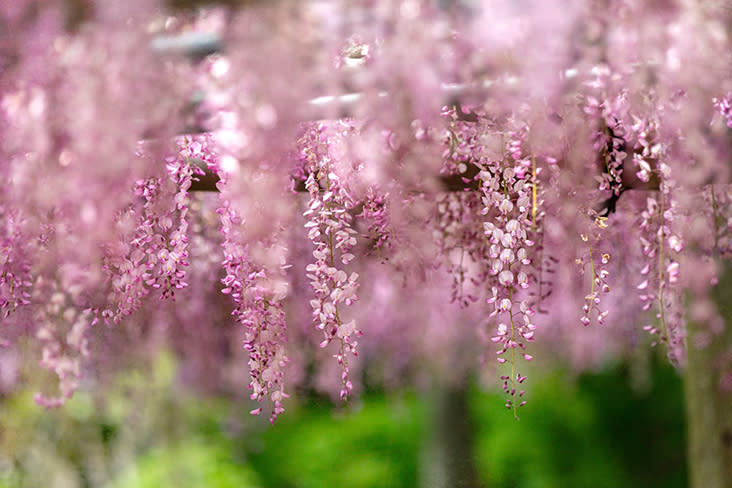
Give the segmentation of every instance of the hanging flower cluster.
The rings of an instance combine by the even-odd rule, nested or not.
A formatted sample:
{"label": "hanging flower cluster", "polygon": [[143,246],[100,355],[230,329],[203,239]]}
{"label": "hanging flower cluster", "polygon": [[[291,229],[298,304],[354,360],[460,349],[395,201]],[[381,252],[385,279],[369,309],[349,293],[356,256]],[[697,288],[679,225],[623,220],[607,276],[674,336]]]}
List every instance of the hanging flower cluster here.
{"label": "hanging flower cluster", "polygon": [[722,98],[713,98],[713,102],[714,106],[719,114],[724,120],[728,128],[732,128],[732,94],[728,94],[728,95]]}
{"label": "hanging flower cluster", "polygon": [[439,193],[436,197],[437,203],[435,215],[435,237],[444,258],[447,272],[452,276],[451,299],[462,307],[466,307],[479,300],[481,284],[487,282],[486,267],[476,264],[485,262],[489,251],[488,246],[483,236],[483,224],[481,196],[480,192],[468,191],[475,183],[473,179],[477,173],[478,161],[485,158],[488,151],[486,143],[496,131],[487,117],[473,114],[476,120],[462,120],[455,107],[443,108],[442,114],[448,124],[443,141],[444,146],[442,167],[440,172],[443,177],[452,179],[465,187],[462,191],[449,191]]}
{"label": "hanging flower cluster", "polygon": [[655,117],[641,117],[633,116],[634,121],[631,128],[634,136],[635,142],[632,160],[637,170],[635,175],[642,183],[649,183],[653,179],[654,173],[654,169],[657,165],[658,160],[663,156],[664,148],[662,144],[658,142],[660,138],[659,133],[659,120]]}
{"label": "hanging flower cluster", "polygon": [[[244,346],[249,356],[250,398],[259,402],[272,401],[270,420],[272,424],[284,410],[282,400],[288,397],[284,390],[284,369],[288,361],[285,349],[287,329],[282,301],[288,292],[286,284],[276,281],[267,269],[255,263],[245,239],[245,225],[227,200],[223,200],[221,206],[217,211],[220,215],[224,254],[223,266],[227,276],[221,280],[224,286],[222,293],[231,296],[236,305],[232,314],[238,322],[246,328]],[[262,406],[251,411],[254,416],[262,413]]]}
{"label": "hanging flower cluster", "polygon": [[531,166],[531,160],[522,154],[522,133],[511,132],[506,147],[508,156],[504,161],[480,161],[479,179],[481,186],[483,213],[485,217],[484,232],[490,243],[488,267],[493,278],[490,296],[487,301],[495,307],[490,315],[499,317],[498,332],[490,339],[500,347],[497,353],[499,363],[510,363],[511,374],[502,376],[504,392],[508,395],[506,406],[514,409],[525,404],[526,400],[520,400],[524,393],[519,386],[527,379],[518,370],[518,354],[528,361],[533,357],[526,352],[526,343],[533,341],[536,327],[530,319],[534,313],[521,291],[529,287],[529,277],[531,261],[530,254],[534,242],[530,239],[534,213],[532,172],[528,171]]}
{"label": "hanging flower cluster", "polygon": [[[278,240],[278,223],[271,221],[266,222],[273,229],[261,229],[261,223],[255,222],[262,203],[257,196],[257,177],[253,171],[242,178],[239,161],[224,144],[220,144],[208,134],[186,141],[186,158],[196,162],[196,167],[205,167],[220,179],[216,185],[220,192],[216,212],[219,216],[223,255],[222,265],[225,275],[221,280],[222,292],[234,301],[233,317],[244,329],[243,348],[247,351],[248,361],[250,398],[261,404],[266,403],[270,422],[274,423],[278,416],[284,412],[283,400],[289,397],[285,390],[285,369],[290,360],[286,354],[287,326],[283,303],[288,293],[288,285],[283,274],[286,251]],[[234,187],[243,180],[251,186],[237,196]],[[253,415],[259,415],[266,409],[263,405],[249,411]]]}
{"label": "hanging flower cluster", "polygon": [[195,174],[202,171],[191,162],[192,152],[198,145],[187,138],[181,138],[178,142],[180,147],[179,154],[166,160],[167,177],[152,177],[136,182],[135,195],[142,203],[140,207],[133,204],[120,212],[119,220],[123,235],[125,227],[134,226],[134,233],[128,241],[117,241],[115,250],[108,246],[105,266],[112,278],[112,293],[109,301],[114,307],[106,307],[102,312],[102,318],[118,323],[124,317],[139,309],[142,300],[152,288],[161,290],[160,299],[170,298],[175,300],[175,290],[186,287],[185,268],[188,264],[188,192]]}
{"label": "hanging flower cluster", "polygon": [[[33,319],[39,325],[35,335],[42,345],[42,357],[38,365],[55,373],[59,380],[60,395],[51,396],[38,392],[34,398],[37,403],[48,408],[61,406],[77,390],[81,377],[81,360],[89,355],[87,333],[95,317],[89,308],[81,312],[74,298],[75,291],[74,287],[65,291],[57,282],[39,277],[34,286],[35,303],[44,303],[34,309]],[[50,300],[42,300],[48,296]]]}
{"label": "hanging flower cluster", "polygon": [[369,187],[366,195],[363,201],[363,207],[361,213],[357,216],[367,222],[368,228],[364,237],[373,241],[373,248],[379,256],[393,244],[392,232],[390,226],[387,205],[389,194],[381,194],[373,187]]}
{"label": "hanging flower cluster", "polygon": [[[478,299],[480,291],[479,284],[487,285],[488,296],[485,301],[492,306],[490,317],[495,317],[498,329],[489,339],[499,345],[497,362],[510,364],[512,373],[501,377],[507,398],[506,407],[514,409],[526,403],[519,385],[527,378],[519,372],[518,355],[527,361],[533,358],[526,350],[526,344],[534,340],[533,307],[549,294],[539,286],[549,284],[542,275],[542,248],[535,245],[535,239],[542,236],[543,212],[539,207],[541,196],[535,157],[527,152],[528,126],[513,119],[505,122],[512,130],[500,131],[491,119],[482,114],[458,112],[454,109],[445,111],[443,115],[451,119],[445,140],[444,164],[442,174],[449,178],[453,187],[462,184],[464,191],[445,192],[437,197],[436,227],[437,241],[448,260],[448,269],[453,277],[453,300],[465,306]],[[536,290],[530,290],[531,284],[536,284]],[[470,191],[475,185],[480,191]]]}
{"label": "hanging flower cluster", "polygon": [[478,258],[485,254],[485,246],[480,236],[482,232],[479,214],[480,208],[480,196],[473,192],[446,192],[437,195],[436,224],[436,238],[446,262],[447,272],[453,277],[451,298],[452,302],[458,303],[462,307],[466,307],[475,302],[479,299],[475,287],[482,277],[471,272],[472,264]]}
{"label": "hanging flower cluster", "polygon": [[[588,97],[584,112],[599,120],[600,128],[594,134],[593,147],[600,159],[601,172],[598,177],[599,183],[598,190],[611,192],[611,196],[619,196],[623,190],[623,180],[624,162],[628,154],[627,139],[627,131],[624,120],[627,112],[627,91],[621,90],[614,98],[606,97],[601,100],[592,97]],[[604,87],[606,81],[601,78],[596,82],[599,87]],[[614,211],[614,208],[609,208],[608,211]]]}
{"label": "hanging flower cluster", "polygon": [[180,267],[188,264],[185,260],[187,256],[186,249],[187,240],[185,236],[187,224],[182,214],[178,225],[174,228],[174,222],[171,215],[166,212],[159,213],[154,207],[160,200],[161,193],[160,180],[152,178],[138,184],[137,194],[145,200],[143,211],[143,221],[138,230],[138,234],[133,241],[133,245],[144,251],[146,272],[144,276],[145,283],[152,288],[161,290],[161,298],[173,297],[175,288],[184,288],[186,284],[183,280],[185,273]]}
{"label": "hanging flower cluster", "polygon": [[710,215],[712,220],[711,226],[712,232],[710,255],[717,256],[724,259],[728,259],[732,257],[732,231],[730,225],[732,222],[732,187],[725,185],[710,185],[704,194],[707,205],[712,211]]}
{"label": "hanging flower cluster", "polygon": [[[587,243],[587,254],[577,260],[584,274],[585,266],[589,263],[591,274],[591,291],[586,295],[581,322],[587,326],[592,319],[592,312],[596,310],[598,323],[602,324],[610,311],[600,309],[600,292],[609,292],[608,275],[609,252],[593,252],[592,246],[601,243],[603,231],[608,225],[608,216],[615,211],[618,199],[623,192],[632,187],[656,188],[659,180],[670,172],[669,166],[663,162],[666,155],[660,136],[658,112],[663,109],[652,90],[644,95],[644,105],[638,108],[641,115],[631,112],[628,89],[621,89],[614,97],[604,94],[601,101],[588,96],[584,111],[600,121],[600,128],[594,132],[593,149],[599,154],[602,161],[602,173],[598,190],[610,192],[610,196],[597,211],[591,211],[590,216],[595,224],[591,230],[582,234],[582,240]],[[640,222],[641,240],[646,258],[653,258],[665,244],[673,213],[668,207],[671,202],[671,187],[674,183],[668,178],[663,186],[660,197],[649,197],[647,207]],[[665,331],[666,311],[671,305],[670,297],[663,301],[663,290],[668,284],[659,285],[657,292],[647,292],[648,279],[638,286],[646,311],[655,300],[659,300],[659,317]],[[620,78],[610,76],[610,72],[602,72],[591,85],[606,91],[612,81]],[[669,267],[669,272],[663,271],[658,275],[659,284],[671,276],[675,280],[678,273],[678,261],[659,265]],[[670,339],[669,333],[663,333],[663,342],[668,342],[670,348],[683,348],[682,338]],[[680,239],[673,235],[672,248],[680,252]],[[643,270],[644,277],[650,272],[651,264],[647,263]],[[647,326],[652,333],[658,333],[656,328]],[[656,222],[656,214],[665,223]],[[659,207],[659,202],[668,204]],[[673,357],[678,353],[668,352]]]}
{"label": "hanging flower cluster", "polygon": [[[602,325],[609,314],[609,309],[602,310],[600,294],[610,292],[608,281],[609,271],[607,266],[610,261],[610,253],[598,251],[597,247],[601,240],[602,229],[607,227],[607,218],[594,214],[592,228],[586,233],[581,233],[581,240],[587,244],[587,253],[575,260],[580,267],[581,274],[585,274],[589,263],[591,285],[589,293],[584,297],[583,314],[580,320],[583,325],[587,326],[591,323],[593,316],[597,317],[598,324]],[[593,254],[593,244],[596,248]]]}
{"label": "hanging flower cluster", "polygon": [[357,356],[357,337],[362,334],[356,327],[355,320],[344,320],[341,316],[343,303],[347,306],[358,300],[358,272],[349,274],[339,266],[348,264],[355,258],[351,251],[357,242],[350,212],[355,204],[348,189],[339,176],[335,163],[329,153],[329,143],[324,124],[317,124],[309,128],[300,141],[300,158],[304,162],[307,173],[305,187],[310,196],[307,210],[303,213],[308,220],[305,225],[314,247],[313,255],[315,262],[307,265],[306,270],[315,294],[310,303],[313,310],[313,319],[318,330],[322,331],[324,337],[319,347],[325,347],[335,340],[338,344],[338,352],[334,355],[342,370],[342,387],[339,396],[343,399],[348,397],[353,387],[349,374],[348,355]]}
{"label": "hanging flower cluster", "polygon": [[30,272],[31,266],[23,252],[21,225],[18,212],[0,206],[0,314],[7,319],[17,308],[30,303],[33,280]]}
{"label": "hanging flower cluster", "polygon": [[[124,318],[140,308],[142,304],[142,299],[150,293],[146,283],[148,279],[147,267],[145,263],[145,250],[135,239],[136,232],[131,236],[125,236],[117,242],[115,246],[109,245],[105,251],[105,261],[104,266],[111,279],[111,290],[108,297],[108,304],[101,312],[101,317],[108,322],[118,323]],[[131,228],[137,231],[140,219],[133,205],[129,207],[119,212],[117,221],[122,229]]]}
{"label": "hanging flower cluster", "polygon": [[659,341],[667,346],[669,359],[675,364],[682,364],[685,358],[685,327],[684,318],[681,312],[681,291],[678,285],[680,266],[675,256],[683,250],[683,242],[679,235],[674,232],[674,224],[677,211],[671,188],[675,186],[669,166],[663,161],[659,162],[657,177],[661,180],[658,194],[647,198],[646,207],[641,216],[640,223],[642,249],[646,262],[641,271],[642,281],[637,287],[644,310],[650,310],[655,303],[659,311],[656,315],[657,325],[646,325],[644,329],[659,337]]}

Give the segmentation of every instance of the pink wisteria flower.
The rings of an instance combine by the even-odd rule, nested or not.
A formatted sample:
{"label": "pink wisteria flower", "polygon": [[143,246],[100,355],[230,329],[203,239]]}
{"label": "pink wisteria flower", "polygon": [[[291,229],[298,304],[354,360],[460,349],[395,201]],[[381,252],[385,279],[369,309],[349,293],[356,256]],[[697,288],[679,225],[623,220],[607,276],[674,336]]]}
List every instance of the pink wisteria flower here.
{"label": "pink wisteria flower", "polygon": [[307,174],[305,187],[311,197],[304,215],[308,218],[305,228],[314,246],[312,254],[316,260],[305,268],[315,295],[310,301],[316,326],[324,334],[319,346],[323,348],[335,340],[339,345],[334,356],[342,369],[342,387],[340,395],[343,400],[350,395],[353,385],[349,374],[348,355],[358,356],[356,338],[362,334],[356,327],[355,321],[343,319],[343,305],[348,306],[358,300],[358,272],[347,273],[341,266],[346,266],[355,258],[351,251],[357,244],[356,231],[352,226],[352,216],[350,212],[354,206],[354,202],[331,156],[326,126],[315,124],[307,129],[306,133],[300,140],[300,157],[304,161]]}

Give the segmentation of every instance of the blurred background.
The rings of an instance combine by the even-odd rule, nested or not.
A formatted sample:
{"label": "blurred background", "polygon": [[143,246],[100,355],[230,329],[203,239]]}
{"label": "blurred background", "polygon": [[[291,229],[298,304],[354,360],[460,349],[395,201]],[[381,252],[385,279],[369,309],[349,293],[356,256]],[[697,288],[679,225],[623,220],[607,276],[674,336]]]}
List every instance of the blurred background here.
{"label": "blurred background", "polygon": [[[265,487],[269,488],[320,487],[406,487],[431,485],[431,459],[436,439],[432,422],[440,403],[429,393],[406,390],[384,392],[372,387],[345,406],[336,407],[330,399],[301,391],[288,402],[288,411],[272,426],[262,417],[251,417],[247,404],[185,390],[174,355],[161,352],[154,363],[118,374],[103,396],[92,391],[80,391],[61,409],[46,411],[33,402],[33,391],[17,391],[1,398],[0,409],[0,487]],[[662,358],[649,357],[609,365],[599,371],[577,375],[558,363],[533,373],[530,403],[522,408],[520,421],[504,408],[500,389],[486,390],[473,381],[453,401],[464,402],[463,414],[452,425],[465,428],[472,440],[466,451],[472,459],[463,469],[475,469],[479,486],[509,488],[661,487],[668,488],[687,486],[682,382],[677,372]]]}

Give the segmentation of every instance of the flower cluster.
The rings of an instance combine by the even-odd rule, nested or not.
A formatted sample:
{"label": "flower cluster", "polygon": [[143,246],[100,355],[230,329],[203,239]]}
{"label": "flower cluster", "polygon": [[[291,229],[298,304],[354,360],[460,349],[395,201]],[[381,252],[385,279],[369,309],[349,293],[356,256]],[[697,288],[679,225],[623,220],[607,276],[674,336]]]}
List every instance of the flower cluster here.
{"label": "flower cluster", "polygon": [[306,164],[308,174],[305,186],[310,196],[308,208],[303,214],[308,219],[305,225],[314,247],[313,255],[315,262],[307,265],[306,270],[316,297],[311,300],[314,321],[325,336],[319,347],[325,347],[335,340],[340,345],[335,357],[342,369],[342,387],[340,394],[342,399],[348,398],[353,386],[349,376],[348,355],[357,356],[357,342],[355,338],[361,335],[354,320],[347,321],[341,318],[340,304],[350,305],[357,300],[358,274],[354,272],[349,275],[339,265],[348,265],[355,256],[350,252],[357,242],[350,212],[355,205],[347,187],[343,184],[329,152],[329,145],[325,127],[321,124],[312,127],[300,141],[301,147],[300,157]]}
{"label": "flower cluster", "polygon": [[530,238],[534,214],[532,173],[526,170],[531,167],[531,159],[522,156],[521,144],[517,143],[520,133],[510,133],[506,162],[482,162],[479,177],[481,186],[483,213],[486,217],[484,224],[484,233],[490,242],[488,266],[491,274],[494,278],[490,296],[487,301],[495,306],[490,316],[498,316],[501,320],[491,341],[499,345],[497,353],[499,363],[510,363],[512,373],[502,377],[504,390],[508,397],[506,406],[513,409],[526,403],[520,399],[525,392],[518,387],[527,379],[517,371],[517,353],[528,361],[533,357],[526,352],[526,343],[533,341],[536,326],[530,320],[534,313],[529,304],[521,295],[521,291],[529,287],[529,274],[531,262],[529,253],[534,243]]}
{"label": "flower cluster", "polygon": [[590,232],[581,234],[581,238],[583,242],[587,243],[587,254],[575,260],[580,267],[581,273],[585,275],[587,263],[589,263],[591,277],[590,292],[584,297],[583,314],[581,321],[583,325],[587,326],[591,323],[594,311],[596,314],[598,323],[602,325],[609,314],[609,310],[601,310],[600,305],[601,301],[600,297],[600,293],[608,293],[610,289],[608,282],[609,273],[607,266],[610,260],[610,254],[606,252],[601,252],[598,260],[597,250],[593,256],[593,242],[596,246],[600,240],[599,229],[603,229],[607,226],[606,222],[607,218],[595,215],[594,218],[594,225]]}
{"label": "flower cluster", "polygon": [[711,228],[712,232],[709,254],[715,256],[729,260],[732,256],[732,187],[725,185],[710,185],[704,194],[707,205],[712,211],[710,215],[712,220]]}
{"label": "flower cluster", "polygon": [[200,144],[185,138],[178,142],[182,147],[178,155],[166,159],[167,178],[153,177],[135,182],[135,194],[142,206],[132,205],[121,211],[118,219],[123,236],[125,227],[134,226],[134,232],[126,242],[122,239],[116,243],[116,248],[107,247],[105,267],[110,274],[112,285],[111,304],[115,307],[106,307],[102,312],[103,317],[116,323],[139,308],[142,300],[152,289],[161,289],[161,299],[170,298],[175,299],[175,290],[186,287],[185,278],[188,254],[188,193],[193,177],[201,171],[191,160]]}
{"label": "flower cluster", "polygon": [[32,281],[30,264],[23,254],[21,223],[17,213],[0,206],[0,313],[6,318],[19,307],[30,304]]}
{"label": "flower cluster", "polygon": [[[622,91],[613,98],[606,97],[601,101],[593,97],[588,97],[584,112],[600,119],[600,128],[594,133],[593,148],[599,156],[602,169],[599,179],[599,191],[608,191],[615,196],[619,196],[623,189],[623,164],[628,152],[627,142],[628,132],[624,121],[625,111],[627,111],[627,91]],[[603,81],[597,81],[602,85]]]}
{"label": "flower cluster", "polygon": [[[493,307],[489,317],[497,317],[497,331],[490,336],[491,341],[499,345],[497,362],[510,364],[512,373],[501,377],[507,398],[506,407],[515,409],[525,404],[520,386],[527,378],[518,371],[518,353],[527,361],[533,358],[526,351],[526,345],[534,339],[535,326],[531,320],[536,305],[551,292],[540,288],[548,283],[542,276],[542,248],[535,244],[535,238],[543,238],[543,211],[539,207],[541,196],[536,158],[527,151],[529,130],[526,124],[512,118],[508,123],[512,130],[501,131],[486,115],[448,110],[442,114],[452,118],[446,138],[442,174],[460,178],[464,191],[442,194],[437,197],[436,230],[442,253],[448,260],[448,269],[454,277],[452,299],[464,307],[479,297],[478,285],[487,283],[489,295],[485,301]],[[531,283],[537,284],[536,291],[529,290]],[[469,191],[474,187],[479,188],[478,192]]]}
{"label": "flower cluster", "polygon": [[146,284],[155,289],[161,289],[161,298],[172,297],[176,288],[182,288],[186,286],[183,280],[185,273],[179,269],[179,265],[185,265],[187,239],[185,233],[187,222],[182,214],[178,227],[173,228],[174,222],[169,212],[161,212],[157,205],[160,201],[162,192],[161,180],[154,178],[139,182],[136,191],[138,196],[144,199],[144,204],[142,214],[142,221],[132,245],[143,251],[147,272],[144,276]]}
{"label": "flower cluster", "polygon": [[370,186],[363,201],[363,207],[361,213],[357,216],[368,222],[368,229],[365,237],[371,239],[373,243],[373,247],[380,256],[383,251],[391,246],[393,241],[389,220],[387,205],[388,194],[381,194]]}
{"label": "flower cluster", "polygon": [[723,117],[727,127],[732,128],[732,94],[728,94],[726,97],[720,98],[713,98],[713,103],[719,114]]}
{"label": "flower cluster", "polygon": [[61,406],[77,390],[81,374],[81,359],[89,355],[87,332],[93,321],[93,312],[88,309],[81,311],[74,302],[72,293],[63,291],[58,284],[50,280],[39,277],[36,281],[34,289],[35,298],[40,302],[42,298],[51,297],[34,310],[34,320],[38,325],[36,336],[42,347],[42,358],[38,365],[55,373],[59,379],[60,396],[48,396],[40,392],[35,395],[35,402],[48,408]]}
{"label": "flower cluster", "polygon": [[673,257],[683,250],[683,242],[679,235],[674,232],[673,227],[676,214],[675,203],[670,191],[674,185],[670,169],[665,163],[661,162],[659,168],[660,187],[658,195],[647,197],[646,207],[642,213],[640,223],[642,251],[647,261],[641,271],[642,281],[637,287],[644,310],[650,310],[655,302],[658,308],[658,325],[646,325],[644,329],[659,337],[659,341],[667,346],[669,359],[676,364],[683,363],[685,356],[684,350],[685,330],[684,318],[680,311],[681,301],[681,291],[678,286],[680,266],[678,260]]}
{"label": "flower cluster", "polygon": [[[282,301],[287,293],[287,284],[277,280],[272,271],[256,264],[251,255],[243,230],[243,222],[227,200],[223,200],[221,206],[217,211],[220,215],[224,254],[223,267],[227,275],[222,280],[224,287],[221,292],[232,297],[236,305],[232,314],[238,322],[246,327],[244,346],[249,355],[250,398],[261,403],[266,400],[272,402],[270,422],[274,422],[279,414],[285,411],[281,401],[289,396],[284,392],[284,368],[289,360],[286,355],[285,348],[287,329]],[[251,411],[254,416],[263,412],[260,407]]]}
{"label": "flower cluster", "polygon": [[[188,227],[188,193],[194,172],[193,165],[190,160],[187,154],[182,157],[172,157],[167,159],[167,168],[169,177],[175,185],[176,190],[173,200],[175,206],[169,210],[158,221],[159,228],[167,233],[167,238],[158,241],[157,250],[158,262],[151,257],[147,266],[152,269],[151,264],[157,265],[156,282],[151,286],[162,289],[161,298],[169,297],[174,298],[175,289],[180,289],[186,287],[184,267],[188,265],[188,239],[187,235]],[[151,242],[157,240],[153,238]]]}
{"label": "flower cluster", "polygon": [[138,228],[138,216],[135,207],[131,206],[119,212],[117,221],[121,229],[121,238],[113,245],[106,246],[104,267],[110,277],[111,285],[111,290],[107,299],[107,305],[101,311],[101,315],[104,320],[118,323],[126,316],[130,315],[141,307],[143,298],[149,294],[149,289],[146,285],[148,278],[147,268],[145,264],[145,251],[143,247],[135,244],[135,238],[134,234],[128,237],[123,234],[126,227]]}
{"label": "flower cluster", "polygon": [[641,118],[633,116],[634,121],[631,128],[635,138],[635,142],[633,154],[633,161],[637,170],[636,175],[639,180],[644,183],[649,183],[653,176],[653,172],[657,161],[662,154],[663,150],[663,145],[658,142],[659,136],[659,120],[654,117],[645,117]]}
{"label": "flower cluster", "polygon": [[[214,149],[215,144],[212,133],[207,132],[193,136],[191,135],[181,136],[175,139],[178,147],[178,155],[167,158],[169,173],[172,177],[180,173],[181,169],[184,167],[188,168],[192,171],[193,179],[204,174],[204,168],[215,168],[217,165],[216,151]],[[187,177],[179,180],[182,183],[187,183]],[[186,189],[190,188],[190,184],[187,184]],[[184,173],[180,176],[187,176]]]}
{"label": "flower cluster", "polygon": [[[449,122],[443,140],[444,150],[442,154],[443,161],[440,173],[458,186],[462,185],[464,191],[452,191],[441,193],[436,196],[437,203],[435,215],[435,239],[445,260],[448,272],[452,277],[452,287],[451,300],[464,308],[479,299],[481,284],[487,281],[486,267],[476,264],[485,262],[489,253],[488,245],[483,237],[483,208],[480,192],[466,191],[477,186],[474,179],[477,172],[479,161],[498,154],[491,154],[490,143],[495,137],[496,132],[490,120],[483,114],[478,115],[471,111],[471,120],[465,120],[465,115],[462,110],[458,113],[457,107],[443,108],[442,115]],[[503,153],[501,147],[498,152]]]}
{"label": "flower cluster", "polygon": [[451,300],[462,307],[466,307],[479,299],[477,291],[473,289],[484,277],[472,274],[470,265],[485,255],[486,251],[484,241],[481,237],[482,229],[479,212],[481,207],[480,196],[473,192],[448,192],[437,195],[437,209],[435,218],[436,238],[446,262],[448,273],[453,277],[452,284]]}
{"label": "flower cluster", "polygon": [[449,122],[442,141],[445,148],[442,155],[443,159],[442,174],[448,174],[457,175],[465,173],[468,169],[468,164],[472,162],[474,158],[481,156],[481,152],[485,147],[485,141],[491,132],[489,131],[490,125],[487,117],[474,115],[478,119],[474,121],[467,121],[460,118],[456,107],[443,107],[442,116]]}

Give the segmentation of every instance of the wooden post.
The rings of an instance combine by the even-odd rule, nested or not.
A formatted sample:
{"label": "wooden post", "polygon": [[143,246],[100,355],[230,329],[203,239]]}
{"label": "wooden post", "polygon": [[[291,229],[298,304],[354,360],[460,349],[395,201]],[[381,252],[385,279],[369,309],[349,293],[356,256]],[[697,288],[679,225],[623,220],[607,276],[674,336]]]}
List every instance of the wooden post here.
{"label": "wooden post", "polygon": [[468,380],[453,385],[436,379],[430,394],[425,396],[428,403],[428,429],[420,462],[420,488],[476,488],[480,486],[475,465],[473,439],[474,427],[468,404]]}
{"label": "wooden post", "polygon": [[728,268],[720,277],[720,281],[713,293],[726,326],[725,330],[722,334],[714,336],[712,343],[704,348],[696,348],[694,338],[701,328],[698,324],[689,324],[688,351],[688,362],[685,380],[688,458],[691,488],[732,488],[732,392],[720,391],[720,381],[721,372],[719,366],[720,355],[729,351],[732,346],[732,271]]}

